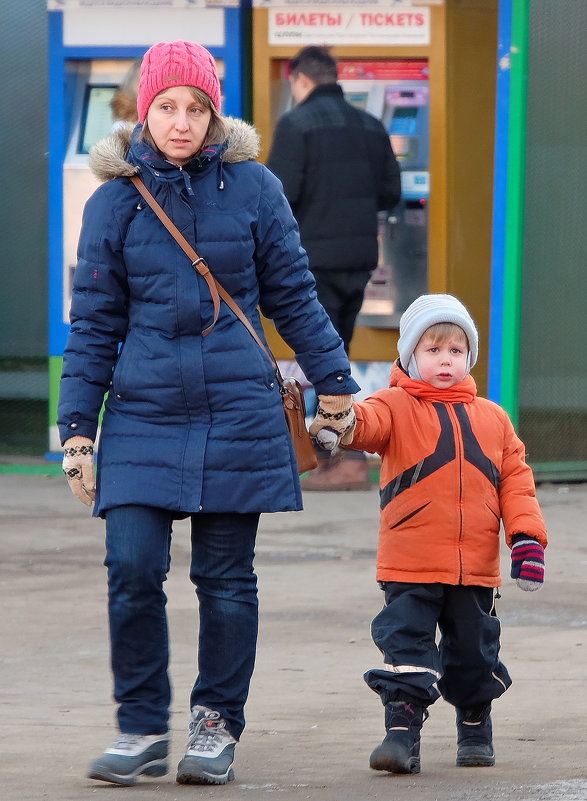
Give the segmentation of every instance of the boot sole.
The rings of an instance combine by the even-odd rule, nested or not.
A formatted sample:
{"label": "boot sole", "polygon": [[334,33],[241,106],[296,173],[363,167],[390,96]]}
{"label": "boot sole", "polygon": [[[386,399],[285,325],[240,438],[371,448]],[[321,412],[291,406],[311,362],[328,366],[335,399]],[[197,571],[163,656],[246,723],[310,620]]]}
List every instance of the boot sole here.
{"label": "boot sole", "polygon": [[376,770],[385,771],[398,774],[416,774],[420,773],[420,758],[413,756],[407,756],[404,749],[386,748],[384,753],[375,755],[371,754],[370,765],[371,769]]}
{"label": "boot sole", "polygon": [[495,756],[478,756],[470,755],[468,756],[457,756],[456,762],[456,766],[461,767],[489,767],[495,765]]}
{"label": "boot sole", "polygon": [[371,763],[370,766],[372,770],[384,771],[396,774],[420,774],[420,765],[419,761],[409,763],[411,764],[406,765],[402,763],[390,761],[385,761],[385,764],[381,763]]}

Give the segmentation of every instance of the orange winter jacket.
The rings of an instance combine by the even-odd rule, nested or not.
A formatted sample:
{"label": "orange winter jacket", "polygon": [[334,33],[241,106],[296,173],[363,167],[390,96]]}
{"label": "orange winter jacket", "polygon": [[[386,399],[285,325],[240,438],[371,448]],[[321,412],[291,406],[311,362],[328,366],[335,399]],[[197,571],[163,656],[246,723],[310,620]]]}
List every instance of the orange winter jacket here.
{"label": "orange winter jacket", "polygon": [[470,375],[450,389],[436,389],[426,382],[412,379],[395,363],[391,371],[390,388],[379,391],[366,400],[354,404],[357,422],[352,448],[380,454],[380,530],[377,563],[377,581],[459,584],[491,587],[500,586],[500,520],[504,525],[506,541],[510,548],[513,536],[522,532],[535,538],[545,547],[547,543],[546,529],[536,496],[532,471],[525,461],[524,446],[516,434],[507,413],[495,403],[477,396],[476,384]]}

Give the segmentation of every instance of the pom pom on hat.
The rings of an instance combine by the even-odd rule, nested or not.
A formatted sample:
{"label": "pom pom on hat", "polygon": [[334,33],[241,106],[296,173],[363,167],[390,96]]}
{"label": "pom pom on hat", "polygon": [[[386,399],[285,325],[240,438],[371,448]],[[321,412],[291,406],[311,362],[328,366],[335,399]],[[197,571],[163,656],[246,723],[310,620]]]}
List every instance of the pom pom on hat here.
{"label": "pom pom on hat", "polygon": [[199,89],[209,96],[216,110],[220,111],[221,99],[221,90],[215,61],[210,52],[200,44],[184,41],[161,42],[154,45],[146,52],[142,60],[137,97],[137,110],[140,123],[144,122],[149,108],[156,95],[166,88],[177,86],[191,86]]}
{"label": "pom pom on hat", "polygon": [[400,336],[397,344],[401,365],[409,374],[413,378],[420,379],[413,353],[420,339],[426,330],[431,326],[438,323],[453,323],[462,328],[467,337],[469,348],[467,370],[471,369],[477,361],[478,353],[478,333],[472,318],[464,305],[456,297],[446,294],[431,294],[419,296],[406,310],[400,320]]}

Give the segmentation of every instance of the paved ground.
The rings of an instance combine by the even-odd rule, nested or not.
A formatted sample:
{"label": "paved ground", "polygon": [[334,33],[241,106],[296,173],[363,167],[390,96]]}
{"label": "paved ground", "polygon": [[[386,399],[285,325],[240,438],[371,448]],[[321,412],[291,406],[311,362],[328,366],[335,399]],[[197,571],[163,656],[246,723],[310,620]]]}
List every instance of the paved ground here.
{"label": "paved ground", "polygon": [[[440,701],[433,707],[423,735],[421,775],[395,776],[369,771],[367,756],[383,735],[383,707],[362,681],[363,671],[380,663],[368,627],[382,600],[373,578],[377,523],[377,492],[307,494],[305,512],[265,516],[259,538],[257,565],[260,586],[261,628],[257,667],[247,708],[248,725],[237,751],[236,782],[221,788],[176,786],[173,773],[163,779],[145,780],[133,788],[119,788],[85,779],[86,766],[114,737],[108,661],[102,526],[71,496],[61,477],[0,475],[0,695],[0,798],[4,801],[71,801],[137,799],[179,800],[196,798],[241,801],[277,798],[281,801],[392,801],[587,801],[587,701],[585,674],[587,644],[587,485],[544,485],[538,490],[551,534],[546,585],[539,593],[525,594],[506,579],[499,608],[503,624],[502,654],[515,683],[495,705],[494,720],[497,765],[493,768],[467,769],[454,767],[455,737],[452,708]],[[174,687],[173,764],[181,758],[187,720],[187,698],[193,678],[196,632],[193,590],[187,577],[187,526],[182,521],[175,532],[172,573],[168,585]]]}

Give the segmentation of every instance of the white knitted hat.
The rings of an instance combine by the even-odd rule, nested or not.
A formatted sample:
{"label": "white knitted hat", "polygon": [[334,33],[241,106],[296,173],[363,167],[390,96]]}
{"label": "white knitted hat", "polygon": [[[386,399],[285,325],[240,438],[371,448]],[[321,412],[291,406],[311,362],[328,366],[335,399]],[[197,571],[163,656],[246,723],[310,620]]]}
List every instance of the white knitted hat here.
{"label": "white knitted hat", "polygon": [[429,294],[418,297],[404,312],[400,320],[400,336],[397,344],[401,364],[411,377],[417,379],[421,379],[413,353],[424,332],[431,326],[437,323],[453,323],[462,328],[468,338],[469,350],[467,365],[468,372],[473,367],[477,360],[478,354],[478,333],[472,318],[464,305],[456,297],[445,294]]}

